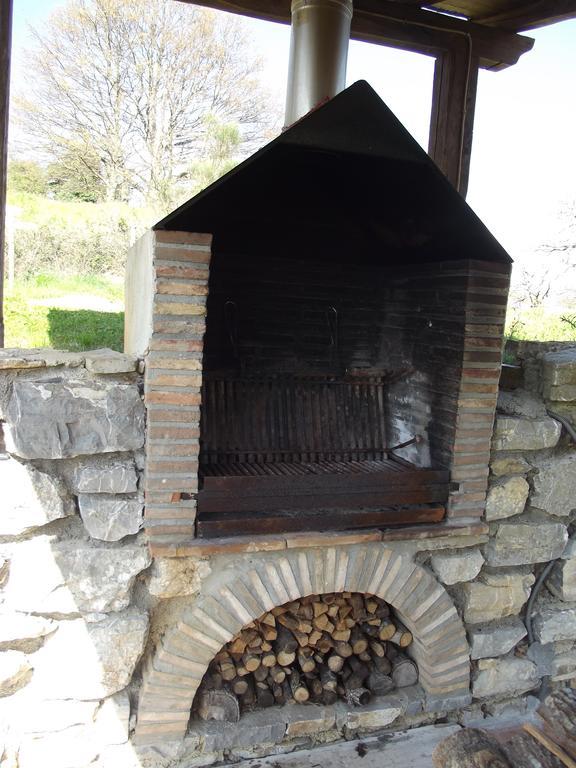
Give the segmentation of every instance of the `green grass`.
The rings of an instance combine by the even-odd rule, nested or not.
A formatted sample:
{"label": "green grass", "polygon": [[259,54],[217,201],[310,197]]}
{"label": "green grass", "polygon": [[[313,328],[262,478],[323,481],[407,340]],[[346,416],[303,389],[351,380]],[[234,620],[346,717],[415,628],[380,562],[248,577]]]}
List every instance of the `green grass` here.
{"label": "green grass", "polygon": [[[13,291],[6,294],[5,303],[6,347],[46,347],[74,351],[106,347],[121,351],[123,346],[123,330],[124,312],[99,311],[94,309],[66,309],[58,306],[58,300],[71,295],[78,297],[86,296],[87,301],[93,297],[115,302],[123,301],[123,283],[100,277],[85,277],[45,275],[39,275],[32,280],[16,283]],[[49,301],[42,305],[34,305],[34,300],[54,300],[54,305]]]}
{"label": "green grass", "polygon": [[95,204],[91,202],[59,200],[25,192],[19,192],[8,189],[7,204],[17,209],[16,214],[20,222],[31,223],[36,226],[51,225],[63,225],[67,227],[84,227],[93,223],[109,223],[110,221],[123,220],[127,226],[140,224],[139,228],[143,230],[151,225],[160,217],[157,211],[151,208],[136,208],[126,203],[120,202],[108,202]]}
{"label": "green grass", "polygon": [[568,309],[564,312],[552,312],[542,307],[537,308],[509,309],[506,324],[506,334],[508,338],[516,340],[549,341],[576,341],[576,328],[561,319],[562,315],[572,317],[576,314],[575,310]]}

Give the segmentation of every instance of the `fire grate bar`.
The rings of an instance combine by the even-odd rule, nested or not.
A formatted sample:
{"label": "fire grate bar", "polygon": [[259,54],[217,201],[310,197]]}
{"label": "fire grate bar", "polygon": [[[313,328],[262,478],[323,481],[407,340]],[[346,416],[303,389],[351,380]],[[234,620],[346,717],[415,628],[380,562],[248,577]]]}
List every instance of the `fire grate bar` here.
{"label": "fire grate bar", "polygon": [[270,463],[220,462],[204,465],[201,471],[203,476],[208,477],[277,476],[283,477],[316,475],[351,474],[367,474],[384,472],[403,472],[412,471],[416,468],[407,462],[400,462],[391,458],[382,460],[348,461],[323,460],[318,462],[292,463],[282,462]]}

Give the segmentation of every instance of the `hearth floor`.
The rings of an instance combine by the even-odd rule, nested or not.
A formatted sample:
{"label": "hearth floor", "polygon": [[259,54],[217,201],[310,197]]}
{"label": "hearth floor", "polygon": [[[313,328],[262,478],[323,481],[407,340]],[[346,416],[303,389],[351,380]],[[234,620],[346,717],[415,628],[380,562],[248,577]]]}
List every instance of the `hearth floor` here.
{"label": "hearth floor", "polygon": [[[433,768],[432,754],[437,744],[462,729],[462,725],[442,723],[419,727],[409,730],[384,733],[350,741],[343,741],[323,746],[260,758],[248,759],[235,764],[244,768],[384,768]],[[523,712],[518,712],[483,718],[467,723],[466,727],[480,728],[493,733],[497,740],[504,742],[527,722],[537,723],[537,718],[533,709]]]}
{"label": "hearth floor", "polygon": [[352,741],[346,741],[306,750],[243,761],[240,765],[244,768],[383,768],[432,768],[432,752],[438,743],[462,728],[458,725],[441,724],[421,727],[406,731],[382,734]]}

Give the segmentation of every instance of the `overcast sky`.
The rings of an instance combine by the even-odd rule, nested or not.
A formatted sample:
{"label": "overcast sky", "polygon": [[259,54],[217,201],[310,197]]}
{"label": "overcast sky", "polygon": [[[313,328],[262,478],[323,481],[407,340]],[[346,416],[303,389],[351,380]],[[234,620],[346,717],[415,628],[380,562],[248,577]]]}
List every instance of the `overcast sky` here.
{"label": "overcast sky", "polygon": [[[539,244],[561,238],[562,209],[576,200],[576,19],[529,33],[536,39],[534,49],[521,58],[519,64],[500,72],[480,72],[468,201],[517,261],[543,257],[537,252]],[[366,78],[419,142],[426,147],[430,112],[433,62],[431,58],[352,41],[349,56],[348,83]],[[288,56],[289,30],[287,26],[247,19],[247,24],[264,59],[263,78],[274,99],[283,104]],[[29,42],[27,25],[41,26],[52,9],[64,4],[63,0],[14,0],[14,17],[15,80],[18,76],[18,51]]]}

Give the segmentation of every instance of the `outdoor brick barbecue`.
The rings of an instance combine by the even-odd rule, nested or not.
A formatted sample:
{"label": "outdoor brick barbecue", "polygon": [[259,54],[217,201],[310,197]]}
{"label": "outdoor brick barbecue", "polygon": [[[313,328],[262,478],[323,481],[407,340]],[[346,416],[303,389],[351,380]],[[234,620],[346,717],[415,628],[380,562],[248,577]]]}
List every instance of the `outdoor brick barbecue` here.
{"label": "outdoor brick barbecue", "polygon": [[508,256],[367,84],[359,82],[314,112],[233,171],[162,221],[149,237],[148,252],[157,283],[147,316],[134,323],[140,335],[148,325],[151,336],[127,344],[132,349],[149,344],[146,379],[148,418],[146,520],[154,551],[166,553],[187,545],[193,538],[349,529],[481,517],[485,498],[490,431],[495,406],[510,265]]}
{"label": "outdoor brick barbecue", "polygon": [[[510,258],[367,84],[359,82],[304,118],[244,163],[160,222],[132,253],[127,277],[147,269],[145,301],[128,303],[127,349],[146,352],[145,397],[148,421],[145,478],[145,526],[156,558],[236,553],[190,611],[168,629],[146,671],[139,706],[138,738],[159,732],[183,734],[190,716],[235,722],[241,713],[294,700],[331,704],[339,698],[358,706],[384,691],[419,682],[431,711],[438,696],[468,701],[469,663],[464,627],[449,594],[420,567],[380,542],[390,532],[401,539],[440,535],[451,523],[475,536],[485,507],[491,432],[497,396]],[[241,553],[261,550],[269,554],[256,562]]]}

